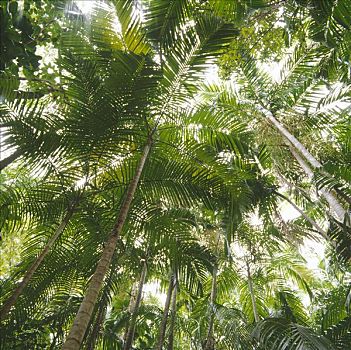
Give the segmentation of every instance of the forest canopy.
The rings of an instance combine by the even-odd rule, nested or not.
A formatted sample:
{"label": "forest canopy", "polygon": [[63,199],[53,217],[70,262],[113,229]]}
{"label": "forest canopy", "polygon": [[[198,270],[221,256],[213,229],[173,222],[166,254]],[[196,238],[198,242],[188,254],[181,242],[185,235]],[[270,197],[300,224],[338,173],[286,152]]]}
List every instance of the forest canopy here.
{"label": "forest canopy", "polygon": [[351,350],[351,1],[345,0],[0,0],[0,349],[127,350]]}

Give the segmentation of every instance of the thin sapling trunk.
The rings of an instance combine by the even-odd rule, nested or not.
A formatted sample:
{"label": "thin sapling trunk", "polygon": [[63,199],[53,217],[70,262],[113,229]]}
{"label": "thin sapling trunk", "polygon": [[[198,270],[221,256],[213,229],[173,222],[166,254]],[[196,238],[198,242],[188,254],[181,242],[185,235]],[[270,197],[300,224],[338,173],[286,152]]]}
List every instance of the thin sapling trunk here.
{"label": "thin sapling trunk", "polygon": [[143,286],[144,286],[147,273],[147,265],[146,261],[144,261],[142,270],[138,286],[137,296],[134,305],[132,312],[131,319],[129,323],[129,325],[123,350],[129,350],[131,349],[134,337],[136,323],[138,314],[140,307],[142,296]]}
{"label": "thin sapling trunk", "polygon": [[167,292],[163,315],[160,327],[158,339],[157,344],[155,348],[155,350],[162,350],[162,349],[165,339],[166,328],[167,322],[170,306],[172,294],[172,292],[174,288],[174,283],[175,283],[174,279],[174,275],[172,274],[170,278],[170,280]]}
{"label": "thin sapling trunk", "polygon": [[217,278],[218,268],[217,264],[215,264],[213,270],[211,288],[210,300],[209,311],[209,322],[208,326],[207,335],[204,347],[204,350],[210,350],[214,349],[214,346],[215,340],[213,336],[214,321],[215,311],[215,307],[217,292]]}
{"label": "thin sapling trunk", "polygon": [[173,292],[171,306],[171,316],[169,332],[168,343],[168,350],[173,350],[174,342],[174,331],[176,318],[177,310],[177,304],[176,306],[177,298],[177,281],[176,279]]}
{"label": "thin sapling trunk", "polygon": [[6,318],[12,307],[16,302],[26,286],[28,285],[32,277],[42,262],[49,252],[51,248],[66,227],[74,211],[74,206],[72,206],[67,212],[64,218],[58,227],[53,235],[49,240],[39,255],[27,271],[24,276],[22,281],[18,285],[13,293],[5,302],[0,310],[0,320],[4,320]]}
{"label": "thin sapling trunk", "polygon": [[247,272],[248,282],[248,286],[251,300],[253,309],[254,319],[257,324],[260,320],[257,308],[256,298],[255,297],[252,279],[249,262],[246,262]]}

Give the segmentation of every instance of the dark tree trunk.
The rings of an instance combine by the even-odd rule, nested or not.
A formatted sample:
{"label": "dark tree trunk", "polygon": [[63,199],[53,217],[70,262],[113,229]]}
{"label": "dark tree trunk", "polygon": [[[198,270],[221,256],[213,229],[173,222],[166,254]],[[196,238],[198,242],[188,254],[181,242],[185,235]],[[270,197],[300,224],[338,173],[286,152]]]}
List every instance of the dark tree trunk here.
{"label": "dark tree trunk", "polygon": [[106,309],[104,306],[99,312],[97,317],[96,322],[94,326],[91,339],[88,345],[87,346],[87,350],[94,350],[99,337],[100,331],[102,327],[102,324],[104,320],[106,313]]}
{"label": "dark tree trunk", "polygon": [[4,169],[18,158],[21,156],[22,152],[18,149],[8,157],[0,161],[0,171]]}

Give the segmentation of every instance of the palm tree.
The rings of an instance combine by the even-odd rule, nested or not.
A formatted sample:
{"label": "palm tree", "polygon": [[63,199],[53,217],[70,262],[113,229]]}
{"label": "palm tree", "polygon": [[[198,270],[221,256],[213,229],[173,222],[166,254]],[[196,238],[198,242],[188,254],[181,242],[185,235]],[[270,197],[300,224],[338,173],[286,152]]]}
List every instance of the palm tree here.
{"label": "palm tree", "polygon": [[[21,214],[12,223],[12,228],[2,225],[6,230],[6,234],[11,234],[11,232],[17,228],[16,221],[25,221],[28,216],[31,220],[32,228],[40,230],[44,222],[48,223],[48,212],[51,218],[60,222],[53,234],[49,239],[38,256],[31,263],[20,282],[12,293],[5,301],[0,310],[0,319],[4,320],[12,307],[16,302],[23,290],[27,287],[30,282],[32,277],[40,266],[43,261],[49,253],[51,248],[61,235],[69,223],[72,216],[77,209],[80,200],[84,193],[84,189],[72,189],[72,179],[68,181],[61,178],[61,182],[57,184],[55,180],[47,178],[45,182],[39,181],[38,182],[31,179],[23,179],[23,184],[19,181],[16,187],[13,187],[9,193],[3,196],[3,204],[5,211],[4,224],[14,211],[17,211],[16,207],[21,206]],[[37,205],[33,206],[30,201],[33,196],[37,196]],[[63,196],[56,197],[58,191],[63,191]]]}
{"label": "palm tree", "polygon": [[[350,101],[346,65],[339,72],[332,69],[338,61],[348,60],[348,3],[342,1],[324,6],[309,2],[311,8],[301,9],[300,2],[290,1],[283,4],[267,1],[252,2],[211,0],[143,1],[126,0],[95,4],[90,14],[85,14],[74,5],[65,4],[66,17],[58,48],[59,84],[32,77],[26,87],[40,86],[37,91],[17,91],[18,81],[2,88],[0,115],[6,136],[0,144],[14,153],[1,161],[0,227],[5,246],[12,244],[18,250],[1,280],[3,332],[1,343],[3,347],[56,348],[72,349],[101,347],[178,348],[243,348],[247,349],[326,348],[348,346],[349,312],[340,305],[350,299],[346,290],[328,294],[335,286],[312,279],[295,247],[301,237],[318,233],[331,240],[341,265],[350,258],[348,213],[350,172],[345,167],[349,154],[347,109],[332,107],[339,101]],[[206,71],[252,20],[266,19],[280,8],[292,14],[290,23],[302,23],[312,41],[290,50],[279,83],[273,82],[252,59],[253,52],[243,47],[234,77],[236,85],[200,85]],[[166,281],[169,287],[163,311],[157,302],[142,297],[145,281]],[[318,301],[322,314],[308,312],[299,298],[300,292],[311,297],[315,289],[326,298]],[[303,216],[292,222],[284,222],[278,208],[278,197],[288,202]],[[123,291],[138,286],[132,312],[125,312],[129,299]],[[328,136],[333,137],[335,159],[325,153]],[[263,220],[258,228],[249,223],[254,212]],[[316,126],[326,123],[329,136],[322,135]],[[329,48],[318,42],[321,32],[326,39]],[[324,20],[325,28],[317,22],[314,11]],[[211,236],[220,233],[220,247]],[[288,183],[289,195],[278,187]],[[305,182],[306,178],[317,191],[317,196]],[[324,210],[326,202],[334,217]],[[334,83],[343,80],[343,86]]]}
{"label": "palm tree", "polygon": [[[128,96],[127,111],[131,117],[135,113],[140,117],[132,120],[132,124],[142,122],[132,131],[130,122],[121,137],[133,147],[138,138],[146,144],[120,207],[120,213],[116,221],[89,287],[87,293],[65,346],[75,343],[80,344],[86,330],[104,278],[111,261],[118,240],[136,190],[156,132],[164,122],[173,115],[172,109],[189,94],[184,88],[186,82],[188,90],[196,74],[203,70],[205,62],[219,53],[235,32],[213,16],[200,16],[194,26],[182,30],[182,25],[188,18],[188,7],[181,1],[178,21],[165,21],[159,28],[159,21],[169,9],[167,5],[162,9],[152,3],[145,28],[150,28],[148,34],[151,39],[148,44],[141,25],[134,21],[135,9],[131,8],[131,3],[127,2],[116,7],[125,36],[117,40],[123,45],[106,59],[102,59],[108,48],[100,38],[91,37],[91,45],[97,45],[97,50],[89,52],[88,46],[79,42],[79,37],[70,36],[62,45],[73,46],[69,48],[79,54],[83,50],[90,53],[85,56],[97,63],[74,59],[70,54],[62,53],[65,57],[60,64],[76,78],[68,78],[68,91],[64,99],[60,102],[64,107],[60,124],[53,130],[59,130],[60,136],[51,152],[65,156],[66,160],[75,159],[75,152],[80,158],[83,154],[88,162],[95,161],[97,155],[102,163],[108,154],[117,154],[110,148],[111,142],[109,138],[113,135],[108,128],[111,121],[104,125],[103,134],[95,130],[96,140],[88,139],[91,135],[91,126],[88,120],[81,117],[96,115],[94,111],[105,109],[104,115],[111,115],[106,109],[116,106]],[[174,42],[172,35],[166,40],[160,35],[160,47],[152,53],[150,45],[157,40],[157,36],[163,32],[176,33],[183,36],[185,40]],[[123,73],[131,79],[126,88],[112,85],[114,80]],[[73,128],[80,122],[79,145],[78,138],[67,130],[62,135],[61,130],[69,125]],[[143,38],[144,44],[131,48],[131,36]],[[97,30],[103,35],[114,32],[109,28],[101,28],[97,22]],[[114,54],[120,57],[114,62],[110,71],[105,70]],[[22,143],[26,143],[18,127],[14,131]],[[160,66],[151,58],[155,53],[160,56]],[[141,134],[133,136],[132,145],[128,135],[135,132]],[[105,76],[104,81],[96,78],[98,73]],[[150,108],[150,96],[154,96],[154,103]],[[127,120],[122,117],[120,121],[121,128]],[[35,120],[41,117],[38,112],[33,114]],[[130,103],[131,99],[139,102],[134,106]],[[132,34],[125,29],[133,26]],[[184,53],[188,53],[185,59],[179,59]],[[88,84],[81,90],[83,80]],[[97,104],[91,102],[92,93]],[[161,93],[161,98],[155,99],[157,93]],[[139,80],[138,86],[134,84],[134,80]],[[40,157],[40,153],[36,151],[35,156]],[[67,98],[72,101],[66,105]],[[83,70],[85,75],[79,75]],[[12,122],[9,118],[9,127]],[[77,64],[83,68],[77,68]]]}
{"label": "palm tree", "polygon": [[[344,98],[342,93],[335,93],[330,97],[326,97],[320,91],[320,82],[314,78],[319,70],[318,64],[320,59],[319,53],[312,48],[303,50],[298,47],[287,61],[282,72],[283,77],[281,83],[274,83],[263,71],[258,68],[252,59],[243,59],[240,71],[235,76],[236,81],[240,88],[226,86],[216,87],[212,86],[204,87],[203,96],[208,100],[208,104],[212,105],[215,99],[217,108],[225,113],[238,113],[244,121],[258,123],[267,133],[274,143],[283,143],[284,147],[269,147],[275,166],[275,170],[281,178],[283,173],[282,156],[287,156],[286,149],[290,150],[292,156],[309,178],[314,178],[319,171],[323,176],[318,189],[320,194],[328,203],[337,220],[343,222],[347,213],[345,206],[348,201],[348,191],[347,186],[343,185],[344,179],[340,177],[337,181],[330,180],[332,176],[324,170],[322,165],[292,133],[277,119],[277,115],[287,115],[286,119],[301,118],[301,111],[305,108],[313,108],[313,113],[310,117],[313,121],[321,114],[333,113],[333,103]],[[300,82],[301,76],[300,70],[304,69],[307,65],[312,66],[308,74],[306,83]],[[307,107],[306,96],[312,96],[314,102]],[[278,131],[278,135],[272,133],[270,125]],[[294,96],[289,100],[284,100],[284,96],[290,96]],[[258,134],[258,143],[262,136]],[[201,103],[206,105],[206,101]]]}

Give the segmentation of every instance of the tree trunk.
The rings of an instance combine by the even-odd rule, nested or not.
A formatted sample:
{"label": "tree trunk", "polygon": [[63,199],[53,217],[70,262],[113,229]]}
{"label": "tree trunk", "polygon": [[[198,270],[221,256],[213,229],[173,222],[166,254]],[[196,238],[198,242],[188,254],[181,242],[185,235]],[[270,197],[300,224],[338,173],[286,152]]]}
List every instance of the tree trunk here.
{"label": "tree trunk", "polygon": [[246,262],[247,269],[248,283],[249,291],[252,303],[253,310],[255,323],[258,323],[260,319],[259,316],[257,308],[256,300],[253,288],[252,278],[251,276],[250,267],[248,262]]}
{"label": "tree trunk", "polygon": [[330,240],[326,232],[311,218],[301,209],[292,201],[287,197],[283,195],[278,192],[274,192],[275,194],[279,196],[285,200],[291,205],[292,205],[294,209],[300,213],[303,218],[311,224],[322,236],[324,238],[329,241],[331,241]]}
{"label": "tree trunk", "polygon": [[217,265],[214,265],[213,272],[211,288],[210,303],[209,318],[209,322],[208,327],[207,336],[203,349],[206,350],[213,350],[214,348],[215,340],[213,336],[214,319],[215,313],[215,306],[217,291],[217,275],[218,269]]}
{"label": "tree trunk", "polygon": [[18,158],[21,156],[22,152],[18,149],[8,157],[1,160],[0,163],[0,171],[7,167],[9,165],[13,162]]}
{"label": "tree trunk", "polygon": [[2,307],[0,311],[0,320],[4,320],[9,312],[11,308],[16,302],[18,298],[24,289],[29,283],[33,275],[49,252],[50,249],[66,227],[73,213],[75,205],[73,205],[67,212],[64,218],[56,230],[54,234],[49,240],[40,254],[31,266],[24,275],[23,279],[16,288],[12,295],[6,300]]}
{"label": "tree trunk", "polygon": [[[322,164],[302,145],[300,141],[287,130],[274,116],[271,112],[265,108],[261,106],[256,106],[276,128],[284,138],[286,140],[293,155],[310,178],[313,177],[313,172],[309,166],[304,161],[298,153],[298,152],[305,157],[305,158],[313,167],[318,169],[322,167]],[[320,191],[329,204],[331,209],[334,211],[340,221],[343,221],[345,216],[346,212],[342,206],[336,198],[328,191],[322,188]]]}
{"label": "tree trunk", "polygon": [[174,330],[176,317],[177,311],[176,300],[177,302],[177,280],[175,279],[173,295],[172,294],[171,311],[170,329],[169,332],[168,345],[167,350],[173,350],[174,342]]}
{"label": "tree trunk", "polygon": [[166,330],[167,320],[170,307],[171,300],[173,288],[174,288],[174,275],[172,274],[170,278],[170,280],[166,298],[163,315],[160,327],[157,345],[156,344],[155,350],[162,350],[163,345],[164,343]]}
{"label": "tree trunk", "polygon": [[259,109],[276,128],[284,138],[288,140],[310,163],[313,167],[317,168],[321,168],[322,164],[306,149],[304,145],[302,145],[300,141],[285,128],[274,116],[270,111],[262,107],[258,107]]}
{"label": "tree trunk", "polygon": [[[133,312],[135,305],[138,292],[138,285],[139,283],[134,282],[132,285],[130,294],[130,298],[127,310],[130,316],[134,313]],[[129,320],[127,320],[124,334],[123,339],[123,344],[125,343],[127,338],[129,327],[130,321],[131,321],[129,316]]]}
{"label": "tree trunk", "polygon": [[129,325],[127,334],[123,350],[129,350],[131,349],[134,337],[136,322],[139,310],[142,297],[142,292],[146,277],[147,271],[147,265],[145,260],[142,270],[141,275],[139,282],[137,295],[132,312],[131,319]]}
{"label": "tree trunk", "polygon": [[[324,188],[323,188],[319,190],[319,191],[326,200],[328,203],[331,209],[336,215],[340,221],[343,221],[345,216],[346,212],[337,199],[333,194]],[[308,165],[302,158],[300,155],[290,143],[289,146],[291,152],[306,174],[309,178],[313,178],[313,174],[314,175],[312,170]]]}
{"label": "tree trunk", "polygon": [[152,140],[150,136],[146,145],[145,146],[134,176],[129,185],[116,222],[106,243],[100,259],[98,263],[95,271],[90,281],[84,297],[67,338],[63,346],[62,350],[78,350],[80,347],[85,334],[102,285],[107,271],[109,267],[121,232],[125,222],[143,169],[151,147]]}

